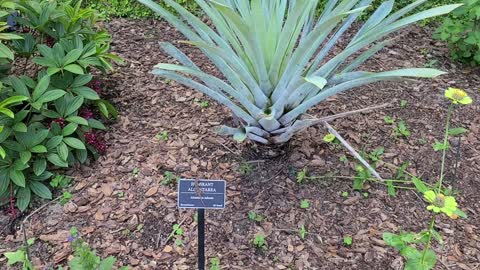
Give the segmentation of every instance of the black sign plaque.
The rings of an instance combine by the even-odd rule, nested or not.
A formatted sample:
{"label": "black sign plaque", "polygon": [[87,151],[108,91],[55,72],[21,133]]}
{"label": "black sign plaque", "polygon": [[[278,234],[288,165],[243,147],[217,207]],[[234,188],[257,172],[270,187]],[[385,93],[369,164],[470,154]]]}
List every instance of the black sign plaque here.
{"label": "black sign plaque", "polygon": [[225,209],[226,191],[226,182],[223,180],[199,180],[185,179],[181,179],[178,183],[178,207],[181,208],[208,209]]}

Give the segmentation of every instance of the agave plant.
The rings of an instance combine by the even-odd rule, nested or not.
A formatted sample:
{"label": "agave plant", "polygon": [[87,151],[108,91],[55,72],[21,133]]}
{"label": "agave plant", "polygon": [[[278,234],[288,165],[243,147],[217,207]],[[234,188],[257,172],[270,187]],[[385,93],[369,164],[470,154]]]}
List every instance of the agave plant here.
{"label": "agave plant", "polygon": [[195,0],[211,21],[208,25],[172,0],[163,1],[175,10],[178,16],[172,14],[151,0],[137,0],[156,12],[177,29],[188,39],[187,43],[195,46],[205,54],[223,75],[222,79],[204,72],[190,59],[171,43],[165,42],[160,43],[163,50],[178,61],[179,65],[162,63],[154,67],[153,74],[173,80],[203,93],[229,108],[240,121],[240,127],[221,126],[216,130],[223,135],[233,135],[236,140],[241,141],[248,139],[265,144],[276,144],[286,142],[298,131],[314,124],[314,120],[302,117],[306,111],[331,96],[346,90],[374,82],[412,77],[431,78],[444,74],[439,70],[424,68],[411,68],[380,72],[370,72],[357,70],[361,65],[388,44],[387,35],[423,19],[448,13],[461,5],[446,5],[410,15],[411,11],[428,1],[419,0],[393,13],[394,0],[383,2],[364,23],[341,52],[331,55],[331,50],[373,0],[329,0],[320,15],[316,16],[320,0]]}

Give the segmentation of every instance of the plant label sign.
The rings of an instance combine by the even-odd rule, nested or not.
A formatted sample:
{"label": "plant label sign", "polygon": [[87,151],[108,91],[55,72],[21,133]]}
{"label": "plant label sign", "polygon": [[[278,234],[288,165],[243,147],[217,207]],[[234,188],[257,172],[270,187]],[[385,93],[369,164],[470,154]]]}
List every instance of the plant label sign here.
{"label": "plant label sign", "polygon": [[208,209],[225,209],[226,193],[226,182],[223,180],[202,180],[180,179],[178,183],[178,207],[181,208]]}

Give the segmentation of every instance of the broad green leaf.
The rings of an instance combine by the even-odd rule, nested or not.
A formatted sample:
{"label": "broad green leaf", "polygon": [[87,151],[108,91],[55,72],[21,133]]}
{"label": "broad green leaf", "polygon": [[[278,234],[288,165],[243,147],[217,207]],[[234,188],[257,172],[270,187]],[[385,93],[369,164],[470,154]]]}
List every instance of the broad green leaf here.
{"label": "broad green leaf", "polygon": [[401,240],[400,236],[397,235],[392,233],[386,232],[384,233],[383,234],[383,241],[388,245],[394,247],[399,250],[400,250],[405,247],[405,243]]}
{"label": "broad green leaf", "polygon": [[27,132],[27,126],[22,122],[18,122],[20,123],[16,123],[12,128],[14,131],[19,132]]}
{"label": "broad green leaf", "polygon": [[73,137],[65,137],[63,141],[69,146],[76,149],[82,150],[86,149],[84,143],[78,139]]}
{"label": "broad green leaf", "polygon": [[66,144],[62,142],[57,147],[57,152],[59,156],[63,161],[67,161],[68,156],[69,154],[69,150]]}
{"label": "broad green leaf", "polygon": [[98,270],[111,270],[116,261],[116,258],[112,256],[110,256],[105,259],[101,261],[100,265],[98,266]]}
{"label": "broad green leaf", "polygon": [[17,77],[13,76],[10,76],[9,78],[13,88],[17,94],[22,95],[20,96],[30,97],[30,93],[27,87],[24,82]]}
{"label": "broad green leaf", "polygon": [[70,103],[66,109],[65,115],[70,115],[79,110],[81,106],[82,106],[84,102],[84,98],[81,96],[77,96],[73,98]]}
{"label": "broad green leaf", "polygon": [[7,265],[11,266],[18,263],[23,263],[26,259],[26,253],[24,249],[19,249],[14,252],[6,252],[2,254],[7,258]]}
{"label": "broad green leaf", "polygon": [[[10,182],[9,171],[8,169],[0,169],[0,194],[1,194],[6,191],[7,191],[9,186],[10,186]],[[0,198],[2,198],[1,195]],[[1,201],[0,204],[1,206]]]}
{"label": "broad green leaf", "polygon": [[15,59],[14,58],[14,55],[12,51],[6,46],[2,43],[0,43],[0,57],[3,58],[7,58],[11,60]]}
{"label": "broad green leaf", "polygon": [[454,214],[458,216],[463,218],[467,218],[467,214],[463,212],[463,211],[458,208],[454,211]]}
{"label": "broad green leaf", "polygon": [[67,168],[68,167],[68,163],[60,158],[57,154],[49,154],[47,157],[48,161],[49,161],[53,164],[59,167],[63,167]]}
{"label": "broad green leaf", "polygon": [[36,176],[40,176],[40,175],[45,172],[47,163],[46,164],[46,160],[43,158],[38,158],[34,161],[33,166],[34,173]]}
{"label": "broad green leaf", "polygon": [[87,126],[89,125],[88,121],[84,118],[77,116],[70,116],[66,118],[66,121],[73,123],[75,123],[81,125]]}
{"label": "broad green leaf", "polygon": [[23,101],[28,100],[28,97],[24,96],[13,96],[8,98],[7,98],[0,102],[0,107],[4,107],[12,104],[21,103]]}
{"label": "broad green leaf", "polygon": [[45,146],[41,145],[37,145],[33,147],[32,147],[30,151],[33,153],[44,153],[48,152],[47,148]]}
{"label": "broad green leaf", "polygon": [[62,135],[64,136],[68,136],[72,134],[77,130],[78,126],[78,124],[74,123],[70,123],[64,127],[62,131]]}
{"label": "broad green leaf", "polygon": [[26,210],[30,202],[31,198],[31,190],[27,187],[20,187],[16,195],[16,204],[18,208],[22,211]]}
{"label": "broad green leaf", "polygon": [[3,147],[1,145],[0,148],[0,157],[1,155],[2,159],[5,159],[6,155],[6,153]]}
{"label": "broad green leaf", "polygon": [[35,101],[39,99],[45,92],[50,84],[50,76],[45,76],[40,79],[32,94],[32,97]]}
{"label": "broad green leaf", "polygon": [[29,181],[29,186],[32,192],[39,196],[40,197],[46,199],[52,199],[52,194],[48,187],[42,183],[37,181]]}
{"label": "broad green leaf", "polygon": [[86,85],[88,83],[92,80],[93,76],[90,74],[86,74],[82,75],[79,75],[75,77],[74,81],[71,86],[73,88],[74,88]]}
{"label": "broad green leaf", "polygon": [[452,136],[456,136],[461,135],[468,132],[468,130],[464,128],[460,127],[458,128],[453,128],[449,130],[448,134]]}
{"label": "broad green leaf", "polygon": [[55,136],[51,138],[46,142],[45,146],[50,150],[58,146],[63,140],[63,136]]}
{"label": "broad green leaf", "polygon": [[[67,54],[62,60],[62,65],[68,65],[74,62],[79,59],[82,54],[83,49],[74,49],[67,53]],[[68,66],[64,68],[67,69]],[[76,72],[71,72],[74,73]]]}
{"label": "broad green leaf", "polygon": [[95,119],[89,119],[88,122],[89,127],[94,128],[92,129],[96,129],[105,130],[106,128],[101,122]]}
{"label": "broad green leaf", "polygon": [[24,187],[25,187],[26,184],[25,177],[22,171],[16,170],[12,168],[12,169],[9,170],[9,174],[10,178],[14,184],[15,183],[17,186]]}
{"label": "broad green leaf", "polygon": [[425,257],[421,254],[416,254],[416,256],[407,258],[407,260],[405,266],[405,270],[428,270],[433,269],[436,264],[437,259],[436,255],[434,251],[430,249],[428,249],[425,254]]}
{"label": "broad green leaf", "polygon": [[84,73],[83,68],[80,66],[76,64],[71,64],[66,66],[65,65],[64,70],[70,71],[71,73],[83,75]]}
{"label": "broad green leaf", "polygon": [[424,193],[429,190],[422,180],[416,177],[412,177],[411,179],[416,188],[418,192],[423,193]]}
{"label": "broad green leaf", "polygon": [[20,160],[23,162],[21,163],[27,164],[30,160],[32,156],[32,153],[29,151],[24,151],[20,152]]}
{"label": "broad green leaf", "polygon": [[0,113],[4,114],[13,119],[14,118],[14,114],[13,111],[10,110],[5,108],[0,108]]}
{"label": "broad green leaf", "polygon": [[78,95],[82,96],[86,99],[91,100],[98,100],[100,99],[99,95],[95,91],[88,87],[82,86],[81,87],[77,87],[72,89],[72,91]]}
{"label": "broad green leaf", "polygon": [[38,102],[43,103],[45,103],[56,100],[60,98],[66,94],[67,93],[63,90],[58,89],[56,90],[51,90],[44,93],[38,100]]}

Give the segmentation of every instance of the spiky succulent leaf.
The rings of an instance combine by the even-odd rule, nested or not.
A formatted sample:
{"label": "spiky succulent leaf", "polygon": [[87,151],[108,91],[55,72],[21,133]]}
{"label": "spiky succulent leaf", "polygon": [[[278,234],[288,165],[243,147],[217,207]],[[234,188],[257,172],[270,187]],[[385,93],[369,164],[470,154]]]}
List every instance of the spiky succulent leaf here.
{"label": "spiky succulent leaf", "polygon": [[433,69],[404,69],[374,73],[357,69],[388,44],[387,36],[392,33],[424,19],[448,13],[461,5],[445,5],[411,15],[407,14],[428,0],[418,0],[392,14],[394,0],[384,1],[361,26],[345,48],[333,57],[327,58],[340,39],[344,38],[344,34],[373,0],[329,0],[320,16],[315,16],[320,0],[195,0],[211,22],[209,26],[173,0],[163,0],[177,12],[178,18],[151,0],[136,0],[152,9],[182,33],[188,40],[183,42],[196,47],[204,53],[222,74],[222,79],[204,72],[187,56],[170,43],[161,43],[162,49],[181,64],[158,64],[153,73],[165,78],[172,79],[201,92],[229,108],[241,121],[242,126],[237,128],[223,127],[218,129],[219,133],[233,136],[238,141],[243,141],[247,138],[262,143],[281,143],[290,139],[295,133],[314,122],[299,119],[306,111],[329,97],[350,89],[374,82],[401,79],[405,77],[432,78],[444,73]]}

